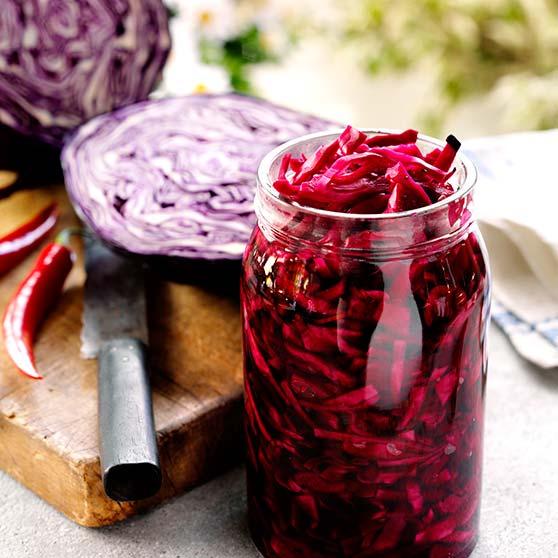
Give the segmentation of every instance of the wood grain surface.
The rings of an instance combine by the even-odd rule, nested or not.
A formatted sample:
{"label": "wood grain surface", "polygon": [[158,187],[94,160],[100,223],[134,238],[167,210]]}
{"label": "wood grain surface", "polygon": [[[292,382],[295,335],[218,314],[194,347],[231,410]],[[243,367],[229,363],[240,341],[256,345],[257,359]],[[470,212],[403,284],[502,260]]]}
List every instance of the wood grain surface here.
{"label": "wood grain surface", "polygon": [[[36,342],[37,364],[46,379],[39,381],[27,379],[17,372],[0,342],[0,467],[76,522],[90,527],[114,523],[191,488],[237,462],[242,454],[241,433],[242,379],[240,327],[238,301],[199,287],[175,284],[150,278],[148,291],[151,367],[155,419],[164,477],[162,490],[154,499],[133,503],[117,503],[104,496],[100,475],[97,439],[97,416],[96,361],[84,361],[79,357],[84,273],[80,242],[75,242],[79,260],[67,281],[62,297],[41,329]],[[77,223],[62,186],[16,192],[0,202],[0,236],[23,223],[54,198],[63,210],[58,229]],[[4,311],[6,302],[35,260],[38,250],[14,270],[0,278],[0,312]]]}

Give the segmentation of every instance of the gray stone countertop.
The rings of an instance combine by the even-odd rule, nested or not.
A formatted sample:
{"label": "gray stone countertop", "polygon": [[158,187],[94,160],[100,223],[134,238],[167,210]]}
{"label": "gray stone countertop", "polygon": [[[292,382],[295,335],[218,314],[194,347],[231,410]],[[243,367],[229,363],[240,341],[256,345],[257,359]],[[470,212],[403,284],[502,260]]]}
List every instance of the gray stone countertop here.
{"label": "gray stone countertop", "polygon": [[[470,558],[558,558],[558,371],[541,371],[521,360],[514,352],[502,334],[493,327],[491,332],[485,448],[484,490],[481,523],[481,540]],[[93,530],[75,525],[6,475],[0,474],[0,558],[121,558],[125,557],[142,558],[255,558],[259,556],[248,537],[245,516],[244,478],[242,469],[237,469],[144,515],[111,527]]]}

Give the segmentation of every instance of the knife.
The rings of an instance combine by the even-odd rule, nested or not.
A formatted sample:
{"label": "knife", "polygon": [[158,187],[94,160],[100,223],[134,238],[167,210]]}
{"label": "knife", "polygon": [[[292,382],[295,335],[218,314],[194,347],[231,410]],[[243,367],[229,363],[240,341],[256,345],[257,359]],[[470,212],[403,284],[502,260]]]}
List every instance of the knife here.
{"label": "knife", "polygon": [[127,501],[148,498],[157,493],[162,481],[154,422],[147,364],[147,341],[148,337],[143,267],[137,262],[121,257],[106,247],[97,239],[87,237],[85,241],[85,261],[87,276],[85,286],[81,357],[98,359],[98,417],[101,470],[105,492],[112,500]]}

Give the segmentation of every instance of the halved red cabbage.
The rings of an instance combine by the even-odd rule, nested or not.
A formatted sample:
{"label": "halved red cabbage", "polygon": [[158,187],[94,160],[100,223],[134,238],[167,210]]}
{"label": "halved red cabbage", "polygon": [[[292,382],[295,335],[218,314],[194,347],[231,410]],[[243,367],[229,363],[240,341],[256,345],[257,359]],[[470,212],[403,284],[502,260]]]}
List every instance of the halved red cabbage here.
{"label": "halved red cabbage", "polygon": [[2,0],[0,11],[0,122],[27,134],[34,135],[50,143],[60,145],[66,132],[94,116],[146,98],[159,78],[170,48],[167,12],[161,0]]}
{"label": "halved red cabbage", "polygon": [[[280,238],[256,228],[245,254],[242,293],[245,369],[245,394],[249,516],[253,538],[266,558],[465,558],[471,552],[478,534],[482,455],[483,408],[486,367],[486,335],[489,288],[483,250],[477,239],[477,230],[465,225],[457,236],[428,243],[435,235],[424,216],[423,245],[380,258],[332,250],[331,238],[343,239],[344,247],[368,249],[371,235],[352,233],[337,219],[306,216],[304,220],[296,219],[283,223]],[[295,169],[287,156],[282,172],[291,190],[282,193],[300,204],[327,201],[327,208],[355,209],[350,195],[362,188],[364,193],[358,204],[377,198],[380,185],[384,194],[401,186],[411,192],[401,208],[429,203],[417,190],[416,180],[435,197],[428,181],[439,182],[439,176],[411,160],[392,163],[370,184],[344,183],[336,190],[335,177],[347,172],[339,162],[357,152],[361,135],[348,130],[338,139],[308,157],[303,165]],[[430,165],[454,159],[447,149],[430,154]],[[407,141],[409,137],[391,136],[383,142]],[[315,235],[328,224],[331,228],[325,236]],[[406,147],[404,153],[418,156]],[[469,211],[461,204],[460,213]]]}
{"label": "halved red cabbage", "polygon": [[201,95],[144,102],[96,118],[81,127],[63,150],[62,160],[68,193],[86,223],[105,241],[132,253],[209,260],[240,260],[255,223],[253,204],[256,171],[261,158],[271,149],[292,138],[330,126],[329,122],[250,97],[230,94],[226,95]]}

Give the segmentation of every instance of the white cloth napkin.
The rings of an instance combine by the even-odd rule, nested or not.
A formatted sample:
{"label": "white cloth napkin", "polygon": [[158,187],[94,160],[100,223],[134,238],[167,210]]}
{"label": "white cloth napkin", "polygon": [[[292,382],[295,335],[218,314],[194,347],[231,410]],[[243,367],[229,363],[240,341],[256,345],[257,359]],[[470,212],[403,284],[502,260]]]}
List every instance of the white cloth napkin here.
{"label": "white cloth napkin", "polygon": [[558,130],[544,132],[529,132],[468,141],[463,148],[478,167],[479,179],[475,194],[477,215],[488,248],[493,277],[493,304],[492,317],[522,356],[543,368],[558,368],[558,168]]}

